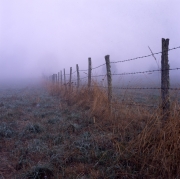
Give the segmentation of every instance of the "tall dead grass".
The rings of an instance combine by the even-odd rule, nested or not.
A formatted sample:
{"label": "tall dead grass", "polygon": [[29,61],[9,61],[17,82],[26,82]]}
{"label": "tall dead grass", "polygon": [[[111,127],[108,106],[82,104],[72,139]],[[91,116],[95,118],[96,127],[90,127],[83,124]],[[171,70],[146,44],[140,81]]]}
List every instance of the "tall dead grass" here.
{"label": "tall dead grass", "polygon": [[127,166],[121,172],[126,173],[129,178],[180,178],[180,116],[179,105],[177,102],[173,102],[171,108],[171,116],[166,122],[162,120],[161,112],[160,109],[151,109],[147,107],[144,107],[135,103],[137,105],[127,105],[125,101],[119,102],[116,97],[113,98],[112,107],[112,112],[109,111],[107,93],[104,89],[100,88],[97,83],[93,82],[93,88],[90,89],[85,85],[78,89],[73,87],[69,90],[68,86],[48,85],[47,86],[51,94],[56,95],[60,95],[67,103],[69,105],[77,107],[82,110],[88,110],[90,116],[93,120],[95,125],[100,126],[102,130],[110,133],[114,136],[108,140],[113,140],[115,151],[119,154],[116,163],[126,162]]}

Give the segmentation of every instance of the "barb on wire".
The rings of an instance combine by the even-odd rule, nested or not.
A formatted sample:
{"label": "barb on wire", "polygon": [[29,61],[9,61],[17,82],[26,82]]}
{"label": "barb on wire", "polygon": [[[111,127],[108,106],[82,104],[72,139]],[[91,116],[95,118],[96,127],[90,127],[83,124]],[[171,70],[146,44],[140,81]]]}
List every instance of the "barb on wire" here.
{"label": "barb on wire", "polygon": [[155,60],[158,67],[159,70],[160,68],[157,60],[150,47],[148,46],[149,49],[152,55]]}
{"label": "barb on wire", "polygon": [[[153,53],[152,54],[139,57],[129,59],[120,61],[110,62],[111,63],[118,63],[130,61],[138,59],[145,58],[159,54],[163,53],[162,52],[161,50],[161,52]],[[176,47],[173,48],[167,50],[170,51],[180,48],[180,46]]]}

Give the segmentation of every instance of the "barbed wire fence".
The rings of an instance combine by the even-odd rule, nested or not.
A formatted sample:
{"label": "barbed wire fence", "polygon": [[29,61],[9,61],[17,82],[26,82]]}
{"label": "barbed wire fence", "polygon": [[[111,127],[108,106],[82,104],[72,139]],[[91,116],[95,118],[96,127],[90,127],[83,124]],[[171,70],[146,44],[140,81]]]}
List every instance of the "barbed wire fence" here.
{"label": "barbed wire fence", "polygon": [[[95,87],[91,82],[92,78],[103,77],[104,79],[107,78],[107,87],[106,87],[102,85],[96,85],[97,88],[98,87],[102,88],[107,89],[109,106],[109,107],[111,111],[112,106],[110,105],[114,104],[112,96],[112,91],[113,89],[136,90],[160,90],[161,94],[161,101],[160,108],[162,109],[163,119],[166,121],[170,114],[170,96],[169,92],[170,90],[179,91],[180,89],[180,88],[171,88],[170,85],[169,71],[171,71],[180,70],[180,68],[179,67],[173,68],[169,68],[169,65],[168,52],[173,50],[180,49],[180,46],[169,49],[169,39],[162,39],[162,52],[152,53],[149,55],[142,56],[125,60],[119,61],[114,61],[110,62],[110,56],[108,55],[105,56],[105,62],[107,63],[104,63],[93,68],[92,69],[92,65],[91,58],[88,58],[88,69],[79,69],[78,63],[76,66],[76,70],[72,72],[72,67],[70,67],[70,73],[65,73],[65,68],[64,70],[64,76],[62,71],[58,72],[58,74],[54,74],[49,77],[49,80],[55,84],[59,84],[64,85],[67,90],[67,84],[71,89],[72,82],[76,87],[78,90],[80,86],[83,86],[80,81],[87,80],[87,84],[88,88],[90,88]],[[133,75],[140,74],[153,73],[155,72],[161,72],[161,87],[125,87],[112,87],[112,77],[115,76]],[[160,68],[153,70],[141,71],[126,73],[111,73],[111,64],[122,63],[129,62],[134,60],[146,58],[151,56],[158,55],[156,54],[161,54],[161,68]],[[94,75],[92,75],[92,70],[98,69],[99,68],[104,66],[106,66],[106,74]],[[134,105],[139,106],[156,107],[158,106],[152,105],[143,105],[134,103],[131,103],[127,104],[123,104],[129,106]],[[73,75],[77,74],[77,78],[73,79],[72,80],[72,75]],[[80,72],[85,74],[85,76],[81,77],[80,76]],[[68,79],[70,80],[66,81],[66,77],[70,78]],[[64,81],[63,79],[63,75],[64,77]]]}

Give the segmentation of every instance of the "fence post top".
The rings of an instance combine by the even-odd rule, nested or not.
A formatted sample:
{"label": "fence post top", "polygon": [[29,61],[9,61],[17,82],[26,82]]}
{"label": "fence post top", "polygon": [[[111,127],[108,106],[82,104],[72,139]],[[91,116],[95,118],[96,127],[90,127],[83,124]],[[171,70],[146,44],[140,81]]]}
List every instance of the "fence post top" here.
{"label": "fence post top", "polygon": [[110,55],[106,55],[105,58],[105,59],[109,59]]}
{"label": "fence post top", "polygon": [[162,38],[162,43],[164,41],[168,41],[169,43],[169,38],[165,39],[166,38]]}

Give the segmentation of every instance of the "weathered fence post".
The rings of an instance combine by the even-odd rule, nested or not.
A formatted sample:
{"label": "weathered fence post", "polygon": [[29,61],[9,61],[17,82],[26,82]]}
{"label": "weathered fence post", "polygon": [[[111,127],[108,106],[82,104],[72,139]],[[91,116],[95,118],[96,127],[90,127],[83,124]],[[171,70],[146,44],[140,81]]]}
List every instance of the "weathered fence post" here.
{"label": "weathered fence post", "polygon": [[53,86],[55,83],[55,73],[54,75],[53,73],[52,78]]}
{"label": "weathered fence post", "polygon": [[79,89],[80,78],[79,71],[79,67],[77,63],[76,65],[77,77],[77,89]]}
{"label": "weathered fence post", "polygon": [[60,83],[60,72],[58,72],[58,86]]}
{"label": "weathered fence post", "polygon": [[64,70],[64,79],[65,91],[65,93],[67,89],[66,86],[66,79],[65,68]]}
{"label": "weathered fence post", "polygon": [[71,92],[71,88],[72,76],[72,67],[70,67],[70,74],[69,85],[69,89]]}
{"label": "weathered fence post", "polygon": [[91,77],[92,67],[91,58],[88,58],[88,86],[90,89],[91,85]]}
{"label": "weathered fence post", "polygon": [[108,97],[109,105],[110,111],[111,109],[112,104],[111,106],[112,98],[112,82],[111,73],[111,69],[109,55],[106,55],[105,58],[107,71],[107,75],[108,89]]}
{"label": "weathered fence post", "polygon": [[169,68],[168,57],[168,53],[169,39],[164,39],[163,37],[162,42],[162,48],[161,65],[161,104],[163,117],[164,121],[165,119],[166,121],[169,116],[170,112],[170,104],[169,87],[170,83],[169,74]]}
{"label": "weathered fence post", "polygon": [[62,80],[63,82],[62,77],[63,79],[62,75],[62,71],[60,71],[61,79],[61,87],[62,85]]}
{"label": "weathered fence post", "polygon": [[54,82],[54,75],[51,75],[51,81],[53,85]]}

